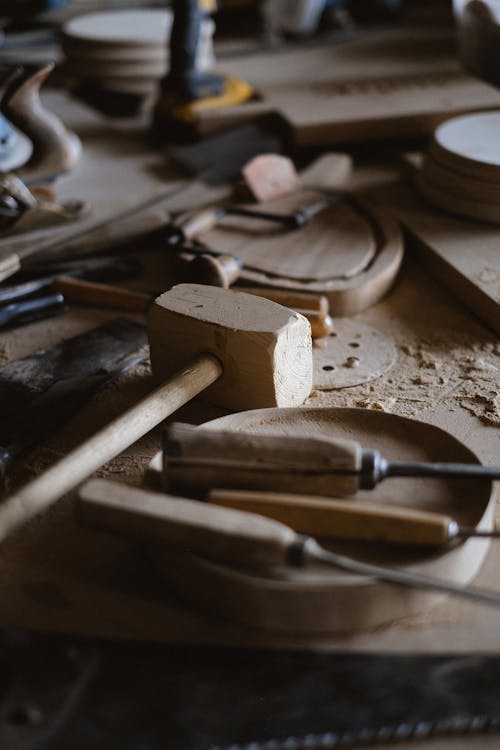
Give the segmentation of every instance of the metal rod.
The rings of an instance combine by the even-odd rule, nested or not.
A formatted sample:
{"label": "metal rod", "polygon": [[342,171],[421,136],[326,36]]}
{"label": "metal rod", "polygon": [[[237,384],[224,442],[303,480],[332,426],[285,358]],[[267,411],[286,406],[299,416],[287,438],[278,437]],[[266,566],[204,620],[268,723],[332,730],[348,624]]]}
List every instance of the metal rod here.
{"label": "metal rod", "polygon": [[345,570],[351,573],[373,577],[385,582],[392,583],[408,587],[450,594],[474,601],[500,607],[500,593],[477,588],[468,587],[439,579],[429,578],[425,576],[408,571],[398,570],[356,560],[346,556],[331,552],[322,547],[311,537],[301,537],[302,545],[298,553],[302,552],[304,561],[316,561]]}
{"label": "metal rod", "polygon": [[414,477],[459,478],[463,479],[472,478],[483,478],[493,480],[500,479],[500,467],[488,466],[477,464],[447,463],[413,462],[404,462],[388,461],[385,476],[390,477]]}

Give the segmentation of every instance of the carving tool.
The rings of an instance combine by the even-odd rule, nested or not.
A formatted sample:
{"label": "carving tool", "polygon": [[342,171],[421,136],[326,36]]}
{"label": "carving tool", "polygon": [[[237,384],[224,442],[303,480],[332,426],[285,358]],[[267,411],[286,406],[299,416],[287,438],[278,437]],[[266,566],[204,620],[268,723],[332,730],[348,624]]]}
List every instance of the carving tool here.
{"label": "carving tool", "polygon": [[359,489],[372,489],[387,477],[421,477],[493,480],[500,478],[500,467],[485,466],[478,464],[416,462],[412,461],[388,461],[375,450],[364,450],[358,442],[324,436],[320,437],[246,434],[242,432],[200,430],[190,425],[172,424],[167,427],[164,438],[164,479],[167,486],[189,487],[206,490],[214,487],[240,489],[257,489],[328,496],[342,496],[355,494]]}
{"label": "carving tool", "polygon": [[[135,276],[141,271],[141,264],[136,260],[129,258],[110,258],[103,257],[64,264],[45,264],[37,271],[36,267],[32,268],[33,274],[21,273],[23,280],[15,284],[0,284],[0,304],[17,301],[43,291],[52,285],[57,277],[61,276],[99,281],[109,281],[127,279]],[[26,275],[35,277],[26,279]]]}
{"label": "carving tool", "polygon": [[297,230],[309,223],[317,214],[342,197],[339,193],[299,208],[288,214],[283,214],[234,206],[219,207],[207,209],[165,225],[165,240],[168,245],[178,246],[212,229],[226,216],[238,216],[277,224],[288,230]]}
{"label": "carving tool", "polygon": [[42,474],[7,498],[0,509],[0,539],[46,508],[128,447],[192,398],[211,386],[206,396],[213,402],[234,410],[272,406],[298,406],[308,397],[312,386],[312,345],[309,324],[302,316],[267,300],[215,288],[193,285],[178,285],[159,297],[152,305],[149,317],[150,354],[154,375],[162,384],[135,406],[113,421]]}
{"label": "carving tool", "polygon": [[473,537],[500,537],[500,531],[485,530],[460,526],[456,520],[444,514],[406,507],[377,503],[353,503],[321,497],[253,491],[213,489],[207,496],[208,502],[216,505],[259,514],[288,524],[297,532],[325,538],[383,543],[438,546],[447,544],[455,540]]}
{"label": "carving tool", "polygon": [[313,537],[300,535],[283,523],[252,513],[201,503],[197,501],[140,490],[104,480],[93,479],[80,488],[78,510],[79,518],[85,522],[143,539],[150,543],[154,540],[188,550],[193,554],[221,563],[245,568],[287,566],[301,568],[318,562],[341,569],[353,574],[372,577],[385,582],[426,590],[451,594],[485,604],[500,606],[500,593],[473,588],[403,570],[363,562],[328,550],[320,546]]}

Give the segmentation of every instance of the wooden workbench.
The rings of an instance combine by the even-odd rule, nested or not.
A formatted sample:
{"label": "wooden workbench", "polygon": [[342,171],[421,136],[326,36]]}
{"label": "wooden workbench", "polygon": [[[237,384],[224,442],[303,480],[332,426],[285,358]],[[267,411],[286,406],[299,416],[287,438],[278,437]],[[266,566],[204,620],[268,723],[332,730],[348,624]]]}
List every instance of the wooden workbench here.
{"label": "wooden workbench", "polygon": [[[79,529],[73,521],[71,497],[5,543],[0,561],[0,624],[113,637],[126,637],[173,642],[381,652],[461,652],[496,651],[500,646],[500,612],[451,599],[418,617],[398,621],[374,632],[363,631],[343,637],[295,638],[248,630],[189,609],[169,593],[133,544]],[[393,291],[380,304],[355,318],[394,337],[400,360],[390,372],[369,384],[332,392],[313,392],[306,406],[358,406],[426,420],[453,432],[487,463],[498,463],[500,415],[497,393],[500,352],[499,340],[428,275],[409,254]],[[184,178],[170,168],[160,153],[150,149],[141,123],[112,124],[59,94],[50,94],[51,104],[82,137],[85,156],[80,166],[57,184],[61,197],[89,199],[94,211],[81,227],[67,227],[57,232],[70,237],[115,215],[126,214],[132,206],[179,187]],[[12,481],[17,484],[61,455],[150,389],[149,371],[143,366],[97,397],[69,426],[17,468]],[[60,318],[34,324],[0,336],[0,362],[6,363],[115,316],[102,310],[75,308]],[[100,472],[125,483],[140,483],[149,460],[159,448],[159,433],[157,429]],[[145,216],[166,217],[167,209],[206,203],[211,198],[218,200],[220,194],[198,186],[178,195],[175,202],[161,201],[140,216],[131,216],[122,224],[125,235],[132,225],[139,228]],[[476,583],[499,591],[500,547],[494,543]],[[175,418],[200,423],[222,413],[200,401],[185,408]],[[164,272],[165,287],[171,282],[160,255],[149,255],[148,270],[137,285],[145,289]],[[426,748],[473,747],[473,739],[424,743]],[[396,176],[371,169],[367,176],[360,172],[355,179],[390,180]],[[498,738],[475,738],[478,747],[493,747]],[[494,407],[485,409],[480,394],[489,394]]]}

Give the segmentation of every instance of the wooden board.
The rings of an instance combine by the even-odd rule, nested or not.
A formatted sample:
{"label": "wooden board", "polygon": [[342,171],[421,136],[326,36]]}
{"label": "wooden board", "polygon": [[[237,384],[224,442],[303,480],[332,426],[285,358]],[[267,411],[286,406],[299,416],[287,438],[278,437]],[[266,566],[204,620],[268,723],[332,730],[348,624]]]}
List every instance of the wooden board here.
{"label": "wooden board", "polygon": [[[370,223],[362,213],[346,201],[340,200],[320,212],[305,226],[297,230],[289,230],[266,221],[237,216],[228,216],[222,219],[215,229],[203,235],[202,239],[209,246],[226,253],[238,256],[243,261],[246,269],[302,283],[349,279],[359,274],[372,262],[377,250],[375,237]],[[323,193],[316,191],[297,191],[291,195],[265,203],[258,210],[283,215],[287,215],[301,208],[311,206],[325,198]]]}
{"label": "wooden board", "polygon": [[500,335],[500,229],[493,225],[482,224],[476,221],[452,217],[447,213],[431,206],[418,196],[411,187],[398,184],[378,191],[378,202],[400,220],[415,240],[415,250],[432,274],[451,290],[461,301]]}
{"label": "wooden board", "polygon": [[[397,618],[423,612],[440,600],[443,596],[381,583],[367,577],[353,576],[318,566],[302,571],[284,568],[249,571],[216,564],[188,554],[178,555],[156,549],[151,554],[167,580],[184,598],[209,611],[251,627],[295,633],[351,632],[386,624]],[[364,448],[376,448],[386,457],[397,460],[478,461],[473,453],[456,439],[442,430],[428,424],[380,412],[361,409],[271,409],[250,411],[221,418],[205,424],[201,429],[224,429],[283,435],[326,435],[359,440]],[[387,480],[371,491],[359,491],[350,501],[380,502],[448,513],[464,525],[490,528],[492,523],[492,484],[488,482],[463,483],[458,481],[428,480],[406,478]],[[399,551],[360,545],[331,543],[332,549],[363,559],[465,584],[472,580],[479,570],[488,549],[488,544],[478,546],[475,539],[438,551]],[[472,492],[475,502],[468,500]]]}
{"label": "wooden board", "polygon": [[[388,215],[366,202],[357,204],[343,215],[347,223],[339,226],[331,219],[341,207],[337,206],[324,210],[319,243],[313,243],[316,233],[316,222],[323,214],[318,215],[307,227],[294,233],[275,233],[271,253],[268,238],[264,235],[247,246],[248,236],[243,232],[215,230],[202,237],[210,246],[242,257],[249,265],[242,269],[241,280],[253,285],[324,294],[328,297],[333,315],[349,315],[357,313],[378,302],[392,286],[403,257],[403,243],[399,227]],[[293,241],[293,257],[289,257],[290,237]],[[302,200],[299,192],[293,199],[299,206]],[[259,247],[259,269],[254,258]]]}
{"label": "wooden board", "polygon": [[320,45],[298,48],[287,47],[228,59],[218,65],[220,71],[245,79],[255,88],[260,97],[259,102],[232,108],[207,110],[200,114],[199,127],[202,133],[225,126],[246,116],[251,117],[265,109],[279,113],[289,125],[294,142],[300,145],[315,145],[347,141],[421,135],[431,133],[438,123],[454,114],[470,111],[500,107],[500,92],[491,86],[463,72],[457,59],[451,30],[413,28],[371,31],[341,43],[330,42]]}

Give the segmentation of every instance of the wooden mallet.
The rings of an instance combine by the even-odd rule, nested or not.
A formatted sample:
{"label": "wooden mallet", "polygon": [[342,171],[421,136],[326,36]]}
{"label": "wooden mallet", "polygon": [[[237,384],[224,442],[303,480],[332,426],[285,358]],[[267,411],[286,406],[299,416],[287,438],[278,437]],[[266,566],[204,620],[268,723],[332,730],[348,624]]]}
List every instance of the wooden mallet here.
{"label": "wooden mallet", "polygon": [[312,350],[310,324],[301,315],[266,299],[202,285],[183,284],[174,287],[156,300],[151,307],[148,327],[153,371],[156,378],[164,382],[141,402],[113,421],[38,477],[6,499],[0,509],[0,540],[50,505],[128,447],[188,401],[206,389],[206,398],[214,403],[233,410],[269,407],[290,407],[300,405],[309,395],[312,385]]}

